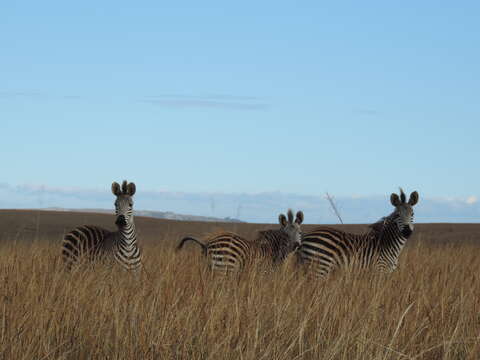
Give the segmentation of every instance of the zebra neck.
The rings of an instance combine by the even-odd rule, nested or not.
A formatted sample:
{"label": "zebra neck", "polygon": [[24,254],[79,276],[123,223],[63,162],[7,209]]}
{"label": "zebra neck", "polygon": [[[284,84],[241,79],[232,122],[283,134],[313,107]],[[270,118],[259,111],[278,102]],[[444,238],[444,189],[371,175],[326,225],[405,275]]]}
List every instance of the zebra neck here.
{"label": "zebra neck", "polygon": [[268,254],[273,256],[274,261],[280,261],[286,258],[291,251],[293,251],[293,247],[290,247],[288,234],[281,230],[266,230],[261,233],[264,238],[260,243],[261,250],[264,255]]}
{"label": "zebra neck", "polygon": [[125,249],[129,249],[136,248],[137,244],[136,237],[136,230],[135,225],[132,221],[132,223],[120,228],[118,232],[118,245],[123,247]]}
{"label": "zebra neck", "polygon": [[383,226],[375,228],[371,231],[375,233],[375,240],[378,245],[380,258],[391,268],[395,268],[399,256],[407,240],[401,233],[396,222],[396,215],[393,214],[383,219]]}

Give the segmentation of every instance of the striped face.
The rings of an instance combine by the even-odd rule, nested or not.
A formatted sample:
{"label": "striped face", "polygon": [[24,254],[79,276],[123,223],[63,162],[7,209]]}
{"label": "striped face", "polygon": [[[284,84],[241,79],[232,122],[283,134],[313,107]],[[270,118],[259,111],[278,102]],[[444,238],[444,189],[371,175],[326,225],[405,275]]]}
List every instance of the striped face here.
{"label": "striped face", "polygon": [[115,224],[119,227],[124,227],[130,224],[132,224],[133,220],[133,200],[131,196],[127,195],[121,195],[116,198],[115,204],[115,208],[116,220]]}
{"label": "striped face", "polygon": [[303,222],[304,216],[302,211],[298,211],[294,221],[292,209],[287,211],[288,220],[282,213],[279,217],[279,222],[283,231],[288,235],[289,240],[292,247],[292,251],[301,245],[301,223]]}
{"label": "striped face", "polygon": [[287,234],[294,248],[300,245],[301,243],[301,235],[300,224],[296,223],[291,223],[293,224],[289,224],[285,227],[283,229]]}
{"label": "striped face", "polygon": [[115,203],[115,208],[116,220],[115,224],[120,228],[133,225],[133,198],[132,198],[136,191],[136,187],[134,183],[128,183],[124,180],[121,186],[115,182],[112,185],[112,193],[117,197]]}
{"label": "striped face", "polygon": [[414,212],[412,206],[407,204],[403,204],[396,208],[397,215],[395,218],[398,228],[403,237],[408,238],[412,233],[414,229]]}
{"label": "striped face", "polygon": [[391,195],[391,202],[394,207],[395,205],[394,217],[393,217],[398,227],[399,232],[401,233],[404,238],[409,238],[413,232],[414,228],[414,215],[413,206],[417,204],[419,197],[418,193],[416,191],[412,192],[407,203],[406,196],[401,188],[399,197],[396,193]]}

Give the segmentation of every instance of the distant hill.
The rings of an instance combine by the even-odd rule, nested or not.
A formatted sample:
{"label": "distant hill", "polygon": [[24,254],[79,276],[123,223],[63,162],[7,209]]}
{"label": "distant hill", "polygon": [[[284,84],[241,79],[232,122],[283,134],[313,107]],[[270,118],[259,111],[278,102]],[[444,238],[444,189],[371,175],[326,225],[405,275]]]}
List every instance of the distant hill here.
{"label": "distant hill", "polygon": [[[27,241],[52,241],[60,244],[65,234],[81,224],[91,224],[115,231],[116,227],[110,211],[104,210],[99,213],[98,209],[87,212],[72,212],[61,209],[56,211],[19,209],[15,210],[6,210],[0,209],[0,246],[6,242]],[[143,244],[155,244],[164,243],[175,246],[181,238],[188,235],[204,239],[209,235],[219,231],[229,231],[234,232],[248,239],[254,239],[257,235],[257,231],[269,229],[278,229],[278,224],[269,224],[228,222],[182,221],[149,217],[137,216],[135,222]],[[413,236],[408,242],[408,246],[429,241],[437,243],[453,243],[461,241],[465,241],[478,244],[480,240],[480,224],[459,224],[438,223],[434,224],[416,224]],[[329,225],[342,230],[357,233],[363,233],[368,230],[367,226],[362,224],[347,224],[343,225]],[[301,229],[307,232],[319,225],[305,224]],[[195,246],[189,245],[194,249],[199,250]]]}
{"label": "distant hill", "polygon": [[[170,211],[164,212],[159,211],[139,210],[135,210],[134,212],[136,216],[150,217],[154,218],[174,220],[183,221],[193,221],[216,222],[221,222],[242,223],[243,221],[229,217],[221,218],[202,216],[190,215],[178,214]],[[70,209],[54,207],[50,207],[43,210],[54,211],[75,212],[79,212],[106,213],[110,214],[113,213],[113,210],[101,209]]]}

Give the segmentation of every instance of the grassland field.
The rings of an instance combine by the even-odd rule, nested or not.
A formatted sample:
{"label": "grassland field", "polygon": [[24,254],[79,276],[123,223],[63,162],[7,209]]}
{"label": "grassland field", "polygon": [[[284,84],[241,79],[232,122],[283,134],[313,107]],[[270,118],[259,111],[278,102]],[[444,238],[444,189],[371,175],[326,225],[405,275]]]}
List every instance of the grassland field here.
{"label": "grassland field", "polygon": [[[370,273],[338,273],[324,281],[316,280],[299,270],[291,259],[273,275],[255,268],[236,276],[214,276],[207,268],[198,248],[190,245],[177,254],[173,248],[183,235],[202,236],[221,229],[236,232],[251,239],[257,230],[277,227],[272,224],[185,222],[136,217],[136,224],[144,255],[145,271],[136,277],[117,267],[97,265],[65,273],[60,256],[60,246],[63,235],[77,225],[94,224],[114,230],[114,216],[106,214],[55,212],[27,210],[0,210],[0,359],[402,359],[480,359],[480,224],[418,224],[400,259],[399,270],[389,275]],[[338,228],[354,232],[365,232],[366,225],[345,225]],[[306,231],[315,225],[304,225]]]}

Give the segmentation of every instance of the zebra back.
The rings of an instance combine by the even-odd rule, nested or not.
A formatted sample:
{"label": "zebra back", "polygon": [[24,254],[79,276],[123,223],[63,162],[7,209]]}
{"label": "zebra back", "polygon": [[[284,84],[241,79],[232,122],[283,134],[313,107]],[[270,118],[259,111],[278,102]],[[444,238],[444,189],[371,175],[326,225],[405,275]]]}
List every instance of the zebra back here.
{"label": "zebra back", "polygon": [[332,268],[348,263],[350,256],[354,251],[354,244],[347,241],[349,234],[333,228],[327,227],[319,227],[303,235],[301,245],[297,251],[297,256],[301,263],[307,264],[317,275],[324,275],[329,272]]}
{"label": "zebra back", "polygon": [[247,264],[252,257],[255,247],[251,242],[232,232],[223,232],[212,235],[207,239],[206,248],[206,255],[210,266],[212,270],[225,272],[243,270],[247,265]]}
{"label": "zebra back", "polygon": [[62,244],[62,258],[68,269],[70,269],[74,263],[82,261],[93,261],[99,258],[102,254],[104,245],[106,242],[107,238],[111,236],[112,232],[97,226],[87,225],[83,225],[74,229],[65,235]]}

